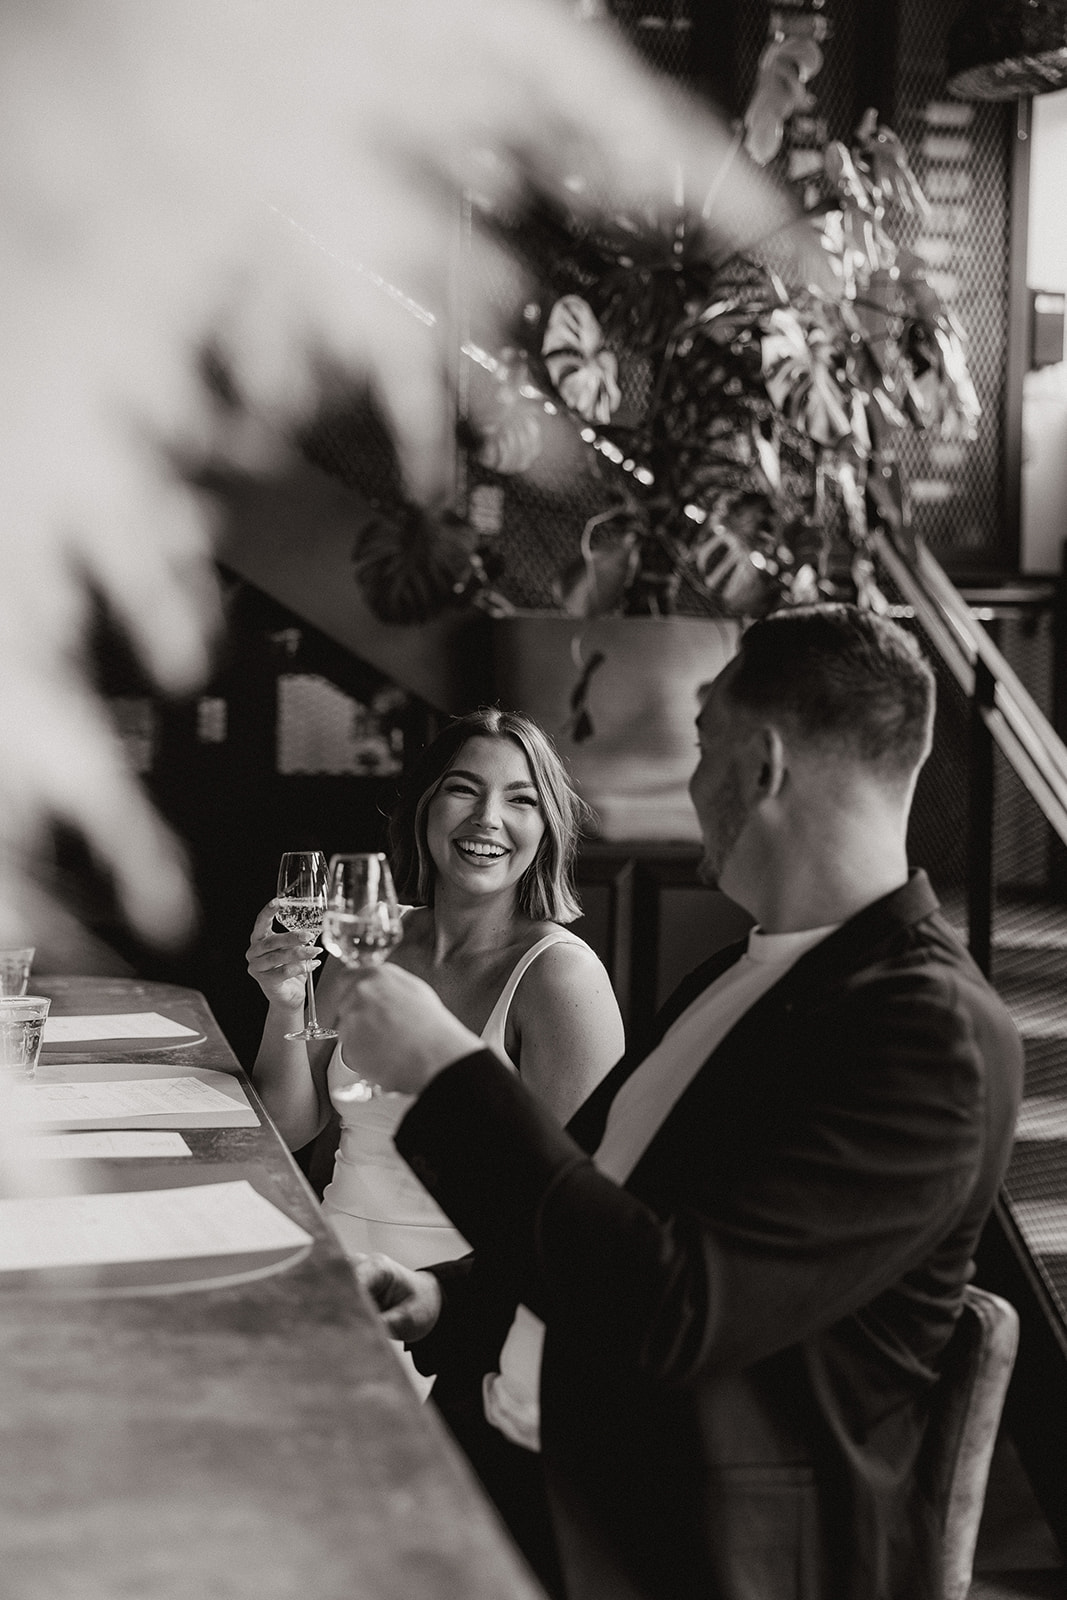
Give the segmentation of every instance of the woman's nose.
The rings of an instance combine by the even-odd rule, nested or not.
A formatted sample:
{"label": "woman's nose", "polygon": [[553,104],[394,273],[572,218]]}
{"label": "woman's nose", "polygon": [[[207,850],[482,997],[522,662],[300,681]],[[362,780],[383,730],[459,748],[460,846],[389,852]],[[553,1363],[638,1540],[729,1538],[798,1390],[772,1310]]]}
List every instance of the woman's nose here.
{"label": "woman's nose", "polygon": [[501,811],[499,799],[489,791],[485,791],[480,797],[474,806],[473,819],[478,825],[488,828],[499,826]]}

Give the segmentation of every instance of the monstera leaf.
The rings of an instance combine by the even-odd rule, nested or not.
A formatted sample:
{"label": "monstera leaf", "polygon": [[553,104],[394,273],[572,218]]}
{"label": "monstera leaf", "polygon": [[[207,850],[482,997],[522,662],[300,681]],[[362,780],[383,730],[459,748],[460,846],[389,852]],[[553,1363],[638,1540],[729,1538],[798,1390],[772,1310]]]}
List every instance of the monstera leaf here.
{"label": "monstera leaf", "polygon": [[477,532],[449,511],[435,516],[421,507],[409,504],[394,511],[379,511],[360,529],[353,554],[357,580],[373,613],[384,622],[409,625],[425,622],[461,597],[469,583],[478,540]]}
{"label": "monstera leaf", "polygon": [[806,109],[812,101],[805,84],[820,70],[823,54],[813,39],[795,36],[773,40],[765,49],[759,60],[756,87],[744,117],[745,148],[754,161],[763,166],[777,154],[781,146],[786,122],[798,109]]}
{"label": "monstera leaf", "polygon": [[617,380],[617,361],[615,355],[604,348],[601,327],[587,302],[577,295],[566,295],[557,302],[550,313],[542,345],[542,354],[553,385],[566,405],[584,419],[591,422],[607,423],[620,404],[621,394]]}

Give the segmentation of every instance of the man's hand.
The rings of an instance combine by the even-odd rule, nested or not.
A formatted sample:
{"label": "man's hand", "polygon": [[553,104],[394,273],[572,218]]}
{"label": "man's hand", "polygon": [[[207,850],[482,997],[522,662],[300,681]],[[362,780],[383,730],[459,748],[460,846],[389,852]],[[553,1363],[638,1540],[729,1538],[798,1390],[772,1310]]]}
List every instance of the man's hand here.
{"label": "man's hand", "polygon": [[435,1075],[447,1065],[482,1048],[482,1041],[453,1015],[426,983],[392,962],[376,968],[354,971],[341,1003],[336,1024],[346,1066],[387,1091],[418,1094]]}
{"label": "man's hand", "polygon": [[388,1333],[395,1340],[413,1343],[428,1335],[436,1324],[441,1309],[442,1297],[439,1282],[430,1272],[409,1270],[382,1253],[361,1256],[355,1261],[356,1278],[377,1305]]}

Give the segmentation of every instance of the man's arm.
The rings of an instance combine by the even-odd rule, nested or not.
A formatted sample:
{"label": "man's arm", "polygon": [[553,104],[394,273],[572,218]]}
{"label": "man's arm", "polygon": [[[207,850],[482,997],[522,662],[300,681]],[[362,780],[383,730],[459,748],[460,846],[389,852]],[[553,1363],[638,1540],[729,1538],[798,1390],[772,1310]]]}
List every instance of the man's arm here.
{"label": "man's arm", "polygon": [[549,1323],[613,1363],[663,1383],[683,1383],[708,1364],[747,1365],[868,1303],[926,1257],[965,1206],[981,1158],[983,1070],[969,1018],[959,1009],[951,982],[913,974],[885,981],[853,1008],[834,1015],[826,1041],[827,1064],[796,1119],[770,1128],[725,1189],[707,1163],[729,1152],[713,1126],[715,1096],[690,1093],[661,1139],[670,1143],[678,1171],[670,1195],[662,1183],[663,1149],[657,1152],[660,1176],[655,1208],[603,1175],[486,1054],[461,1059],[429,1085],[397,1133],[401,1153],[475,1247],[483,1272],[517,1273],[520,1296]]}

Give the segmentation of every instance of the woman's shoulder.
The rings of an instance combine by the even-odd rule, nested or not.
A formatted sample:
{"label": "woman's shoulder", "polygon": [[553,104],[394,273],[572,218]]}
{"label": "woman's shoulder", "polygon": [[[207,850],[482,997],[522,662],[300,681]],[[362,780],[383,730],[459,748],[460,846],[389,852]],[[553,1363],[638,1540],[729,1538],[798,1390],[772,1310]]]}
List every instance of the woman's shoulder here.
{"label": "woman's shoulder", "polygon": [[[598,1080],[621,1055],[624,1047],[623,1022],[608,972],[590,944],[556,924],[548,924],[542,937],[553,931],[562,935],[541,951],[524,974],[515,994],[513,1013],[515,1059],[530,1086],[565,1120]],[[549,1088],[561,1075],[567,1086],[557,1085],[558,1091]]]}
{"label": "woman's shoulder", "polygon": [[561,924],[545,921],[533,925],[523,950],[523,956],[543,945],[526,970],[522,986],[533,999],[539,993],[570,986],[583,981],[594,971],[605,972],[602,962],[588,943]]}
{"label": "woman's shoulder", "polygon": [[522,939],[523,950],[528,950],[551,939],[553,946],[576,948],[580,950],[591,950],[590,946],[569,928],[563,924],[549,920],[529,921],[523,932]]}

